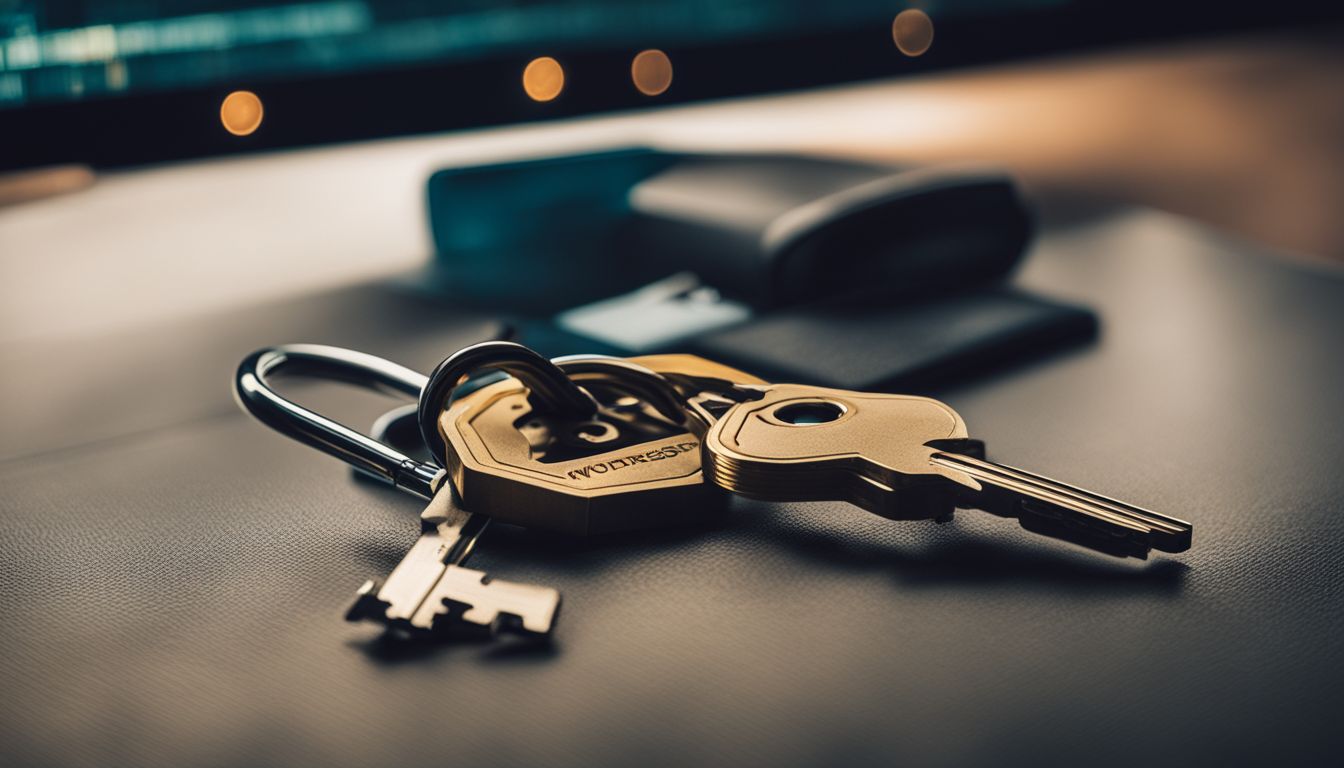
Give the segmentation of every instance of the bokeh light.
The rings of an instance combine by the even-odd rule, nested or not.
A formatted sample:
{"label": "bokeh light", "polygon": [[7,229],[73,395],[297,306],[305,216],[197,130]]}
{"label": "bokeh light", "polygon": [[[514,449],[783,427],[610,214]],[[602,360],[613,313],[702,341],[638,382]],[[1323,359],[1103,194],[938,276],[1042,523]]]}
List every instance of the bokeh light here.
{"label": "bokeh light", "polygon": [[631,69],[631,75],[635,86],[643,95],[656,96],[665,92],[671,85],[673,73],[671,61],[664,51],[655,49],[643,50],[633,58]]}
{"label": "bokeh light", "polygon": [[550,57],[541,57],[530,61],[523,73],[523,87],[528,96],[537,102],[546,102],[555,99],[563,90],[565,82],[565,76],[564,71],[558,61]]}
{"label": "bokeh light", "polygon": [[237,136],[246,136],[256,131],[263,120],[263,106],[258,96],[250,91],[236,91],[231,93],[223,100],[220,110],[220,118],[224,127],[228,132]]}
{"label": "bokeh light", "polygon": [[933,21],[924,11],[916,9],[907,9],[897,15],[892,24],[892,36],[897,47],[903,54],[913,57],[921,55],[930,48],[934,35]]}

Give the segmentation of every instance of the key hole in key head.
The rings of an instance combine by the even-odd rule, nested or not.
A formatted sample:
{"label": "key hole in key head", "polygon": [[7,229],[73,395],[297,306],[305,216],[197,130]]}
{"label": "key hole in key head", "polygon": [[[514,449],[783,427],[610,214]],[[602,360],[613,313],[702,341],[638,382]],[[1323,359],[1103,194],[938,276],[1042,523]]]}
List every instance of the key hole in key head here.
{"label": "key hole in key head", "polygon": [[786,424],[797,426],[807,426],[828,423],[839,419],[845,412],[845,408],[840,404],[828,401],[807,401],[786,404],[775,410],[773,415],[777,420]]}

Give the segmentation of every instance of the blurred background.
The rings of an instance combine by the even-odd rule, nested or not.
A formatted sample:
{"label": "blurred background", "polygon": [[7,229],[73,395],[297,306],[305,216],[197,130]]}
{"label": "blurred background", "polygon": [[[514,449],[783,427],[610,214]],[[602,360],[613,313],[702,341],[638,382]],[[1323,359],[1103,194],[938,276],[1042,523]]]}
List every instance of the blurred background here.
{"label": "blurred background", "polygon": [[[982,164],[1009,170],[1046,223],[1072,221],[1129,204],[1182,214],[1299,260],[1336,261],[1344,257],[1344,102],[1341,6],[1300,0],[1260,3],[931,0],[920,2],[741,0],[706,2],[453,2],[336,0],[310,3],[0,1],[0,207],[4,307],[0,330],[18,337],[89,326],[108,327],[246,300],[284,297],[296,286],[331,286],[419,267],[435,252],[423,198],[426,178],[440,168],[634,145],[681,151],[802,153],[893,165]],[[19,203],[84,189],[84,202],[21,211]],[[241,157],[236,165],[210,165],[197,158]],[[358,140],[360,151],[315,150]],[[138,275],[109,291],[114,275]]]}
{"label": "blurred background", "polygon": [[1189,214],[1291,251],[1338,257],[1343,251],[1339,136],[1344,135],[1339,6],[1331,3],[1092,2],[1088,0],[936,0],[907,4],[876,0],[815,3],[791,0],[455,2],[345,0],[299,3],[3,0],[0,4],[0,170],[78,164],[42,178],[10,174],[0,186],[0,202],[87,183],[88,171],[164,161],[634,109],[868,79],[876,84],[822,110],[790,109],[733,137],[716,125],[713,145],[796,149],[913,162],[984,160],[1008,166],[1034,189],[1063,191],[1066,202],[1135,201]]}

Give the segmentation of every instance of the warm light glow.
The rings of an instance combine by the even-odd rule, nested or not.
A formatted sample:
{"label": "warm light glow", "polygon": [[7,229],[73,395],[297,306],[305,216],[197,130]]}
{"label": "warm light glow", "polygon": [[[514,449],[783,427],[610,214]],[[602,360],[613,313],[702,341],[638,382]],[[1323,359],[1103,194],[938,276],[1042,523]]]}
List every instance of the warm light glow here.
{"label": "warm light glow", "polygon": [[536,101],[543,102],[553,100],[560,94],[564,87],[565,77],[563,67],[552,57],[541,57],[531,61],[524,70],[523,77],[523,87],[528,96]]}
{"label": "warm light glow", "polygon": [[929,16],[921,10],[907,9],[896,16],[892,25],[892,34],[895,44],[902,53],[912,57],[921,55],[927,51],[931,45],[934,35],[933,23]]}
{"label": "warm light glow", "polygon": [[631,76],[636,88],[646,96],[656,96],[665,92],[671,85],[673,73],[670,59],[663,51],[655,49],[642,51],[634,57],[631,67]]}
{"label": "warm light glow", "polygon": [[262,122],[263,114],[262,102],[254,93],[247,91],[236,91],[229,94],[222,103],[220,110],[220,119],[225,129],[234,135],[245,136],[255,132]]}

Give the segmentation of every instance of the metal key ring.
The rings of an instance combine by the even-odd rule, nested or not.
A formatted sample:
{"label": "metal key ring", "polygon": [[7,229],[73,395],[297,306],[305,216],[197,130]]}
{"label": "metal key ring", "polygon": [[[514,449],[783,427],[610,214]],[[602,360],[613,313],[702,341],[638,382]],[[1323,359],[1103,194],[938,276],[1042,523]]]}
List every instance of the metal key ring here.
{"label": "metal key ring", "polygon": [[530,389],[529,400],[535,408],[546,413],[576,420],[586,420],[595,414],[598,406],[591,396],[575,384],[549,360],[526,346],[510,341],[487,341],[463,348],[441,361],[430,374],[420,395],[417,412],[422,439],[440,465],[446,466],[446,452],[437,432],[438,417],[450,402],[454,391],[469,374],[484,369],[501,370],[519,379]]}
{"label": "metal key ring", "polygon": [[651,404],[663,415],[679,425],[685,418],[674,387],[660,375],[646,368],[622,359],[597,355],[577,355],[549,360],[527,347],[514,342],[490,341],[464,348],[441,362],[430,375],[419,400],[417,415],[422,440],[441,465],[447,465],[446,449],[438,433],[438,420],[450,402],[456,388],[468,374],[484,369],[501,370],[516,377],[529,387],[534,408],[547,415],[575,421],[589,420],[598,410],[597,402],[570,377],[589,373],[617,381],[634,395]]}
{"label": "metal key ring", "polygon": [[605,381],[614,383],[631,395],[650,405],[661,415],[676,424],[684,423],[686,416],[681,394],[672,382],[661,374],[630,360],[605,355],[586,354],[554,357],[551,361],[573,381],[580,385],[588,381]]}

